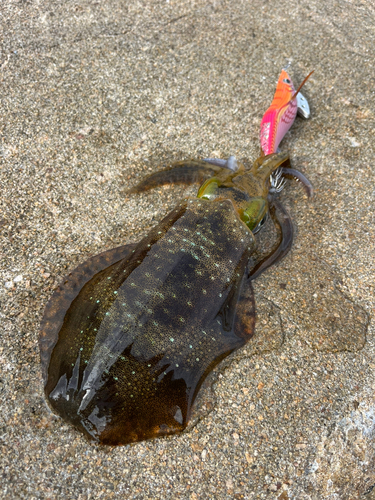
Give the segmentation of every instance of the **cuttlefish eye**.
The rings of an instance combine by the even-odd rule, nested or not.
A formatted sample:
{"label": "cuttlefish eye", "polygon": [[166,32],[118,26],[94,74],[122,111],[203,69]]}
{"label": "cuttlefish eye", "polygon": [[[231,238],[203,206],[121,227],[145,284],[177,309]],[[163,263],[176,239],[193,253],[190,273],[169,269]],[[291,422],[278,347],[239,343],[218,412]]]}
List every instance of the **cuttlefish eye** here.
{"label": "cuttlefish eye", "polygon": [[241,215],[241,218],[252,232],[256,232],[260,229],[264,222],[267,214],[267,204],[265,199],[261,197],[257,198],[252,198],[251,200]]}
{"label": "cuttlefish eye", "polygon": [[221,183],[217,178],[213,177],[213,178],[208,179],[200,188],[196,197],[205,199],[210,200],[214,199],[217,195],[218,188],[220,187]]}
{"label": "cuttlefish eye", "polygon": [[291,84],[291,81],[290,80],[286,78],[287,79],[283,79],[283,81],[284,83]]}
{"label": "cuttlefish eye", "polygon": [[257,226],[252,230],[253,234],[255,234],[262,228],[265,223],[267,219],[268,213],[266,213],[264,217],[261,220]]}

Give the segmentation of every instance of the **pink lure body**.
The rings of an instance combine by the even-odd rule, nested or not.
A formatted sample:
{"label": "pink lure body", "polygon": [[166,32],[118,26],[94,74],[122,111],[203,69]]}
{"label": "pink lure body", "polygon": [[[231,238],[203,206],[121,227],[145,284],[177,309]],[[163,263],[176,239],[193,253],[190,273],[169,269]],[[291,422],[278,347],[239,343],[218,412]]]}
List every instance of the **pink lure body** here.
{"label": "pink lure body", "polygon": [[281,141],[294,122],[297,114],[297,107],[296,92],[293,84],[287,72],[282,69],[277,85],[275,94],[272,102],[270,106],[263,116],[260,127],[260,144],[264,155],[275,153]]}

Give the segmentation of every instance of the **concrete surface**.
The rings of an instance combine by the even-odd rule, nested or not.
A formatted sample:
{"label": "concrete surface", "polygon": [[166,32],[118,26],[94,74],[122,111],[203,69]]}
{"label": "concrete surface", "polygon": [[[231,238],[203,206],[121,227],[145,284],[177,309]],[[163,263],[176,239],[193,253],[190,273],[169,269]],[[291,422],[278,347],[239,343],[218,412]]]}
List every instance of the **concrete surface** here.
{"label": "concrete surface", "polygon": [[[1,246],[0,315],[1,319],[0,380],[1,498],[53,499],[70,498],[192,499],[221,498],[251,499],[346,500],[375,498],[374,295],[374,86],[375,8],[372,0],[208,1],[201,0],[87,1],[2,0],[0,7],[1,66],[0,159],[0,230]],[[158,221],[186,193],[193,194],[197,187],[164,187],[137,197],[125,191],[144,175],[180,158],[233,155],[251,162],[258,154],[258,131],[261,118],[272,98],[279,73],[288,60],[292,62],[291,73],[296,86],[311,69],[316,71],[303,90],[311,105],[312,117],[308,122],[298,119],[281,146],[290,151],[293,165],[309,176],[317,196],[308,201],[300,185],[290,182],[280,197],[292,215],[297,233],[293,249],[283,262],[257,279],[255,287],[259,314],[257,339],[233,355],[231,362],[216,373],[212,402],[204,403],[197,424],[180,436],[111,449],[96,447],[49,412],[44,402],[37,341],[39,324],[46,303],[57,283],[76,265],[99,251],[136,240]]]}

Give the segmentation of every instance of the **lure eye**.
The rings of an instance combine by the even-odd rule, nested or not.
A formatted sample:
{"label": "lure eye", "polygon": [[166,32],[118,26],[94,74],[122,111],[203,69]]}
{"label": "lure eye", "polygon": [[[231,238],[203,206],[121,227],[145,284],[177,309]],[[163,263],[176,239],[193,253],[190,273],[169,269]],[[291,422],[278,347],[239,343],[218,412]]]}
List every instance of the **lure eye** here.
{"label": "lure eye", "polygon": [[241,218],[252,232],[257,232],[262,226],[264,224],[267,213],[267,207],[266,200],[260,197],[258,198],[253,198],[249,203],[243,212]]}
{"label": "lure eye", "polygon": [[291,81],[289,79],[285,78],[284,80],[283,78],[283,82],[289,84],[291,84]]}

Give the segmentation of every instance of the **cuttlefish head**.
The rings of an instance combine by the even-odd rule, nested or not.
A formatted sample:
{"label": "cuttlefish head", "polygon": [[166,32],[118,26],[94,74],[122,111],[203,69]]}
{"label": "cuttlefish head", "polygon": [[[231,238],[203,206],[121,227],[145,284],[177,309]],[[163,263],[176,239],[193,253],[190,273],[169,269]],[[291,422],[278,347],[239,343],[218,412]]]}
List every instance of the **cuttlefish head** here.
{"label": "cuttlefish head", "polygon": [[220,175],[207,180],[201,187],[198,192],[197,197],[214,201],[218,201],[226,199],[230,199],[241,219],[253,233],[257,232],[261,227],[267,215],[269,207],[268,202],[268,197],[271,186],[270,176],[282,165],[286,163],[289,164],[289,156],[285,153],[276,153],[265,156],[262,156],[257,159],[250,170],[246,170],[241,168],[236,172],[232,172],[225,176]]}

